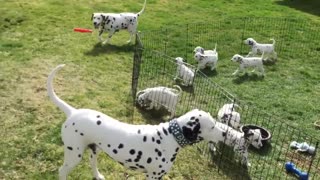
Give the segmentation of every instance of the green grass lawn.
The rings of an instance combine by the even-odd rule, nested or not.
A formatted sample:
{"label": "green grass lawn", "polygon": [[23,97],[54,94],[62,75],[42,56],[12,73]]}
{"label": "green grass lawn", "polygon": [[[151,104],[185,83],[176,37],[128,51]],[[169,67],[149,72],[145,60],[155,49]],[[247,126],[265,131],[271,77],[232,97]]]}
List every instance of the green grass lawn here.
{"label": "green grass lawn", "polygon": [[[60,128],[65,119],[65,115],[50,102],[46,95],[46,79],[48,74],[57,64],[64,63],[68,65],[55,78],[55,89],[60,97],[76,107],[96,109],[120,120],[138,124],[146,121],[132,121],[130,90],[132,69],[133,45],[125,44],[129,36],[127,32],[118,32],[112,39],[110,45],[101,46],[97,39],[97,32],[90,34],[83,34],[72,32],[74,27],[92,28],[90,17],[93,12],[139,12],[144,2],[130,0],[117,2],[113,1],[74,1],[51,0],[45,1],[32,0],[28,1],[2,1],[0,9],[1,14],[0,23],[0,134],[1,138],[0,159],[0,179],[57,179],[58,169],[63,162],[63,152],[60,134]],[[284,59],[272,67],[268,67],[267,77],[262,81],[243,81],[236,83],[227,75],[231,72],[221,72],[212,79],[228,89],[242,99],[273,113],[293,124],[301,125],[315,136],[319,136],[311,123],[319,119],[320,110],[319,93],[320,68],[315,60],[304,61],[309,63],[301,64],[298,60]],[[286,0],[282,1],[266,0],[208,0],[204,1],[192,0],[178,0],[174,1],[166,0],[148,0],[145,12],[139,19],[139,30],[144,31],[176,25],[183,25],[189,23],[204,23],[226,18],[249,17],[295,17],[311,23],[319,23],[320,2],[316,0]],[[230,179],[230,177],[216,173],[214,165],[208,163],[194,148],[189,147],[177,157],[176,164],[172,170],[164,179]],[[143,179],[142,174],[127,170],[101,153],[99,160],[101,172],[109,179],[124,179],[126,172],[130,175],[129,179]],[[72,173],[70,179],[92,179],[87,154],[83,161]],[[250,98],[247,94],[255,95],[263,92],[264,96]],[[257,86],[264,87],[262,92]],[[175,42],[175,46],[180,42]]]}

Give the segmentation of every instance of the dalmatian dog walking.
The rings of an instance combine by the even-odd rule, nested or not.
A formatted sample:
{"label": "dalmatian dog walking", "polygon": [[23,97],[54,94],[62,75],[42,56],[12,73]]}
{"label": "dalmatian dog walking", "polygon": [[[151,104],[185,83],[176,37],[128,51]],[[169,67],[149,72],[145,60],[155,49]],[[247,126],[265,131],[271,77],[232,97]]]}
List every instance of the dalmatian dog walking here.
{"label": "dalmatian dog walking", "polygon": [[157,179],[161,179],[171,168],[179,151],[181,148],[203,140],[210,142],[215,142],[214,131],[216,122],[209,113],[196,109],[192,110],[181,116],[168,122],[157,125],[133,125],[121,122],[109,116],[97,111],[89,109],[77,109],[68,104],[57,96],[54,92],[52,82],[57,71],[61,69],[64,65],[58,65],[50,74],[48,78],[47,85],[48,95],[55,105],[66,114],[67,120],[63,123],[61,131],[62,139],[64,146],[64,162],[59,171],[59,180],[66,180],[68,175],[82,159],[85,150],[90,148],[90,164],[94,178],[99,180],[103,180],[104,176],[98,171],[97,164],[97,156],[102,149],[105,152],[113,159],[129,169],[136,170],[145,173],[146,180]]}
{"label": "dalmatian dog walking", "polygon": [[183,82],[182,83],[183,86],[192,86],[195,75],[195,72],[184,64],[183,59],[184,58],[178,57],[175,59],[177,66],[177,70],[176,75],[174,79],[174,80],[178,80],[176,79],[181,78]]}
{"label": "dalmatian dog walking", "polygon": [[218,53],[212,54],[203,54],[200,52],[196,52],[194,56],[195,60],[198,62],[198,69],[205,69],[206,67],[210,67],[213,72],[214,68],[215,70],[217,65],[218,59]]}
{"label": "dalmatian dog walking", "polygon": [[226,124],[231,127],[235,129],[239,129],[240,127],[240,123],[241,119],[240,117],[240,113],[236,112],[235,109],[236,107],[240,107],[236,104],[232,103],[228,104],[224,104],[222,108],[219,109],[218,114],[218,120],[223,123]]}
{"label": "dalmatian dog walking", "polygon": [[260,129],[255,129],[243,128],[243,132],[240,132],[232,128],[225,124],[218,122],[216,122],[214,137],[215,137],[217,141],[209,144],[211,144],[210,148],[214,151],[217,150],[212,145],[220,142],[225,144],[231,147],[233,147],[234,152],[238,154],[241,158],[241,164],[245,166],[246,167],[250,167],[251,165],[248,160],[248,148],[251,144],[259,149],[263,146],[262,142],[262,138]]}
{"label": "dalmatian dog walking", "polygon": [[180,87],[177,85],[172,86],[176,88],[176,89],[161,86],[150,88],[148,88],[138,92],[137,93],[136,98],[137,96],[137,102],[140,106],[140,107],[144,108],[148,110],[154,109],[158,110],[162,107],[166,108],[170,113],[171,111],[171,117],[174,117],[176,109],[177,104],[179,100],[179,96],[182,91]]}
{"label": "dalmatian dog walking", "polygon": [[244,57],[238,54],[234,55],[231,60],[231,61],[240,63],[239,68],[231,75],[237,75],[240,71],[244,71],[245,69],[249,67],[253,67],[254,68],[252,72],[254,72],[256,68],[264,77],[264,71],[263,64],[264,58],[263,60],[264,54],[264,52],[263,52],[261,57]]}
{"label": "dalmatian dog walking", "polygon": [[249,38],[245,40],[244,41],[245,44],[250,46],[251,48],[251,50],[246,57],[254,56],[258,54],[262,54],[263,52],[269,57],[271,57],[275,59],[276,61],[277,57],[277,53],[275,51],[275,40],[273,39],[269,39],[274,42],[271,44],[265,44],[257,43],[253,38]]}
{"label": "dalmatian dog walking", "polygon": [[[138,24],[138,17],[144,12],[146,5],[146,0],[145,1],[143,7],[141,11],[137,13],[127,13],[129,12],[123,13],[93,13],[91,19],[93,21],[93,25],[95,29],[99,29],[98,40],[104,44],[108,43],[115,32],[117,32],[122,29],[127,29],[130,34],[130,39],[126,43],[130,43],[133,37],[136,33]],[[102,36],[103,32],[108,32],[108,36],[106,40],[104,41],[103,42]]]}

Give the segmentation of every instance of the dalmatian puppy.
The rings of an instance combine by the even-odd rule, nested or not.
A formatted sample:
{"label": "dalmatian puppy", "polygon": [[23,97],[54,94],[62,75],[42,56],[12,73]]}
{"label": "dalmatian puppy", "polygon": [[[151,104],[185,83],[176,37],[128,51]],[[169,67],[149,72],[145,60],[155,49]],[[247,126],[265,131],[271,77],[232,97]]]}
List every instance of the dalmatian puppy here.
{"label": "dalmatian puppy", "polygon": [[[132,37],[136,34],[138,23],[138,17],[143,13],[146,6],[146,0],[145,0],[144,5],[141,11],[137,13],[93,13],[91,19],[93,21],[93,25],[95,29],[99,29],[98,39],[104,44],[108,43],[115,32],[117,32],[122,29],[127,29],[130,34],[130,38],[127,42],[127,43],[131,43]],[[103,32],[108,32],[108,38],[104,41],[103,42],[102,36]]]}
{"label": "dalmatian puppy", "polygon": [[162,107],[164,107],[171,113],[171,117],[174,117],[176,109],[177,104],[179,99],[179,96],[181,92],[182,91],[180,87],[176,85],[172,86],[176,88],[176,89],[160,86],[158,87],[148,88],[138,92],[137,93],[136,98],[137,96],[137,103],[142,107],[148,110],[154,109],[158,110]]}
{"label": "dalmatian puppy", "polygon": [[200,52],[201,54],[208,55],[212,55],[217,54],[216,47],[217,47],[217,43],[216,42],[215,47],[213,50],[206,50],[200,46],[198,46],[194,49],[194,53]]}
{"label": "dalmatian puppy", "polygon": [[215,130],[214,136],[217,140],[210,144],[211,146],[210,145],[211,150],[215,151],[215,147],[211,145],[221,142],[231,147],[233,147],[234,152],[238,154],[241,158],[241,164],[247,167],[251,166],[251,165],[248,160],[248,148],[251,144],[260,148],[263,146],[262,142],[262,138],[260,129],[255,129],[243,128],[243,132],[240,132],[232,128],[225,124],[216,121]]}
{"label": "dalmatian puppy", "polygon": [[251,48],[251,50],[246,57],[254,56],[258,54],[262,54],[264,52],[266,55],[274,58],[277,59],[277,53],[275,51],[275,40],[273,39],[269,39],[274,42],[271,44],[263,44],[257,43],[253,38],[249,38],[245,40],[244,39],[244,44],[249,45]]}
{"label": "dalmatian puppy", "polygon": [[240,71],[244,71],[245,69],[249,67],[253,67],[254,68],[252,72],[254,72],[256,68],[264,77],[264,72],[263,63],[264,59],[263,58],[264,54],[263,52],[261,57],[244,57],[238,54],[234,55],[231,60],[231,61],[240,63],[239,68],[231,75],[237,75]]}
{"label": "dalmatian puppy", "polygon": [[174,79],[175,80],[179,78],[181,78],[183,82],[182,85],[187,86],[192,86],[194,77],[195,76],[195,72],[184,64],[183,59],[184,58],[178,57],[175,59],[177,66],[177,70],[176,75]]}
{"label": "dalmatian puppy", "polygon": [[216,67],[218,59],[218,53],[214,54],[203,54],[199,52],[196,52],[194,56],[195,59],[198,63],[198,69],[203,69],[207,67],[211,67],[211,70],[214,70]]}
{"label": "dalmatian puppy", "polygon": [[157,125],[134,125],[121,122],[109,116],[97,111],[89,109],[77,109],[68,104],[57,96],[54,92],[52,82],[57,71],[61,69],[64,65],[58,65],[50,74],[48,78],[47,85],[48,96],[56,106],[65,113],[67,117],[66,121],[62,125],[61,134],[64,147],[64,163],[59,169],[59,180],[66,180],[68,175],[82,159],[85,149],[90,149],[90,164],[93,173],[94,179],[101,180],[106,179],[99,171],[97,167],[97,156],[101,150],[108,154],[111,158],[118,162],[127,168],[144,173],[147,180],[156,179],[161,179],[171,168],[180,149],[184,147],[198,142],[204,140],[211,142],[215,141],[215,137],[213,136],[216,122],[209,113],[196,109],[192,110],[181,116],[168,122]]}
{"label": "dalmatian puppy", "polygon": [[240,113],[239,113],[235,111],[235,107],[240,107],[236,104],[224,104],[222,108],[219,109],[217,117],[218,117],[218,120],[223,123],[226,124],[231,127],[235,129],[241,128],[240,127]]}

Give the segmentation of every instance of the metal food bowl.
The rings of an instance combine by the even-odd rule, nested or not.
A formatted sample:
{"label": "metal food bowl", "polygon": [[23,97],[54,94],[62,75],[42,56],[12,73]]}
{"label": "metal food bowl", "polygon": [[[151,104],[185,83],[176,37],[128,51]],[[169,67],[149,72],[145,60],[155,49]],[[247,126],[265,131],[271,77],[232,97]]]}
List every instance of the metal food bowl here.
{"label": "metal food bowl", "polygon": [[262,140],[261,140],[264,147],[270,140],[271,140],[272,136],[270,132],[266,129],[262,127],[255,125],[250,124],[248,125],[244,125],[240,127],[240,131],[243,132],[242,130],[244,126],[245,127],[246,127],[250,129],[260,129],[262,138]]}

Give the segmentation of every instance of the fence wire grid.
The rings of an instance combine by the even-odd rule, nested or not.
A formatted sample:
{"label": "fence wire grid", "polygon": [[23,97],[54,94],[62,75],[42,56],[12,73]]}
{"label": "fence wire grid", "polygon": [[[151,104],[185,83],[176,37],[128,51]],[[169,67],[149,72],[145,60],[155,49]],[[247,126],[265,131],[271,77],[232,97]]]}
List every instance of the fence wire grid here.
{"label": "fence wire grid", "polygon": [[[298,51],[302,61],[304,57],[316,58],[320,56],[320,36],[319,25],[315,25],[308,22],[291,19],[259,18],[240,18],[220,21],[209,24],[193,24],[173,29],[168,28],[149,32],[137,33],[136,40],[132,80],[132,92],[134,101],[137,91],[152,87],[161,86],[172,87],[176,84],[181,85],[178,81],[173,80],[176,75],[177,68],[174,57],[184,55],[184,60],[193,59],[193,48],[201,43],[213,48],[216,42],[219,48],[228,49],[228,53],[221,52],[219,56],[223,58],[230,56],[230,52],[244,54],[250,50],[243,43],[243,39],[254,36],[258,40],[268,43],[270,38],[274,38],[277,44],[276,49],[278,56],[290,56],[291,52]],[[235,162],[236,156],[231,148],[222,144],[217,145],[217,151],[213,152],[208,144],[203,142],[194,146],[217,172],[227,175],[233,179],[290,179],[295,177],[285,172],[284,163],[291,161],[300,169],[309,173],[309,179],[320,179],[319,154],[299,153],[290,147],[291,141],[306,142],[318,149],[319,139],[308,134],[303,130],[292,126],[278,117],[267,113],[238,99],[222,87],[214,82],[201,71],[197,71],[192,86],[188,87],[180,86],[183,90],[180,96],[176,111],[177,117],[192,109],[197,108],[209,112],[216,118],[219,110],[224,104],[233,103],[241,106],[237,110],[241,115],[241,124],[254,124],[268,129],[272,136],[271,141],[259,150],[249,147],[249,160],[252,165],[247,169]],[[136,111],[134,117],[142,113],[144,118],[148,118],[167,121],[171,118],[166,114],[154,114],[154,111]],[[197,69],[192,65],[187,65],[192,69]]]}

